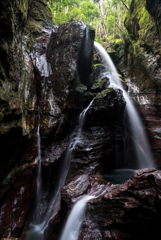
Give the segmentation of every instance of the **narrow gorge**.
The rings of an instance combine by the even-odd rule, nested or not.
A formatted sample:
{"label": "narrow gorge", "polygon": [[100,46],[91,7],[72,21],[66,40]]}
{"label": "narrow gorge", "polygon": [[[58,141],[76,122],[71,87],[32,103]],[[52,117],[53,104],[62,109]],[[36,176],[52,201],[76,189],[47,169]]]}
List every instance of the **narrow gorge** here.
{"label": "narrow gorge", "polygon": [[[1,146],[0,169],[0,239],[5,240],[124,240],[158,239],[160,235],[161,197],[161,108],[161,85],[160,0],[132,0],[125,23],[127,29],[137,43],[131,46],[127,38],[123,50],[118,43],[115,47],[115,53],[107,53],[102,46],[95,41],[95,29],[82,21],[76,21],[62,24],[58,26],[53,23],[52,15],[46,0],[0,0],[0,7],[0,140]],[[111,59],[116,63],[117,71]]]}

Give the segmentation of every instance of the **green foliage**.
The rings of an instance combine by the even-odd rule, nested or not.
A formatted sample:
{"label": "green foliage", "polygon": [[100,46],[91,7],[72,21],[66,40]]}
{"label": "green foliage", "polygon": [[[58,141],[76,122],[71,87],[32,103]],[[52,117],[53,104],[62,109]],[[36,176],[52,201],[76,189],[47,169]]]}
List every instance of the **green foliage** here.
{"label": "green foliage", "polygon": [[81,10],[81,9],[74,7],[71,11],[71,12],[67,14],[68,16],[69,22],[76,21],[84,21],[82,22],[86,21],[86,17],[85,16]]}
{"label": "green foliage", "polygon": [[69,22],[76,21],[82,21],[87,23],[88,24],[93,25],[93,23],[100,15],[98,6],[91,0],[82,0],[84,1],[79,0],[73,1],[75,0],[64,0],[60,1],[56,0],[57,1],[51,0],[47,2],[48,3],[53,14],[53,19],[56,25],[58,25]]}
{"label": "green foliage", "polygon": [[53,19],[56,25],[58,25],[69,22],[76,21],[81,21],[85,22],[95,28],[96,34],[96,41],[103,45],[111,42],[113,43],[116,39],[116,42],[121,41],[122,35],[126,30],[124,27],[124,21],[129,5],[130,7],[131,0],[107,0],[109,1],[101,0],[47,0],[49,6],[53,14]]}
{"label": "green foliage", "polygon": [[90,21],[94,20],[100,16],[99,10],[97,6],[97,5],[94,4],[93,1],[89,1],[86,0],[82,1],[80,5],[81,9],[81,10],[84,14],[86,17],[86,21],[90,22]]}

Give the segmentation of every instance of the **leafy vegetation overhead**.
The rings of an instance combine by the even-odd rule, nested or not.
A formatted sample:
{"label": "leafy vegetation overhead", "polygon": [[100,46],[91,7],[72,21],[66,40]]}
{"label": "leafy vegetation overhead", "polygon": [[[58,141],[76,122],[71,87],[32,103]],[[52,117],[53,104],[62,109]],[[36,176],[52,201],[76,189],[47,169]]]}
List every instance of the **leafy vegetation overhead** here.
{"label": "leafy vegetation overhead", "polygon": [[124,25],[124,21],[126,14],[132,0],[47,0],[53,14],[53,19],[56,25],[58,25],[69,22],[76,21],[81,21],[85,22],[95,28],[96,34],[96,40],[102,43],[108,43],[117,42],[121,41],[123,34],[127,34]]}

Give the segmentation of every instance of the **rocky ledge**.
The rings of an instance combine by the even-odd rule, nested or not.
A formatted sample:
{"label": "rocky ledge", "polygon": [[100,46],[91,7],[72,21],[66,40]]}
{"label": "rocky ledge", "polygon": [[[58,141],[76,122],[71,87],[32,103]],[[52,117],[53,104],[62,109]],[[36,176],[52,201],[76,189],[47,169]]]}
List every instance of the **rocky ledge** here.
{"label": "rocky ledge", "polygon": [[76,176],[73,180],[64,187],[62,191],[62,212],[64,216],[69,212],[73,204],[85,195],[91,195],[96,197],[88,202],[85,216],[79,236],[79,240],[90,240],[91,238],[97,240],[110,240],[114,239],[119,240],[124,240],[128,239],[132,240],[137,239],[145,239],[149,240],[153,238],[156,239],[160,236],[159,222],[161,211],[161,171],[151,168],[153,169],[147,169],[137,170],[128,181],[123,184],[117,184],[103,180],[101,176],[84,174]]}

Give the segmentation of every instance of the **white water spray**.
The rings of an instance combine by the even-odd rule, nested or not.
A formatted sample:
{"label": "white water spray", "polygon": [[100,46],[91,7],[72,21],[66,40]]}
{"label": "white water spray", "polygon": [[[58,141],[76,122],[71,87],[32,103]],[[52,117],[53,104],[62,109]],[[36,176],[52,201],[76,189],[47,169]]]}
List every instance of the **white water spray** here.
{"label": "white water spray", "polygon": [[60,238],[60,240],[77,240],[78,238],[79,232],[83,219],[85,211],[85,208],[88,201],[94,198],[94,196],[90,196],[88,195],[82,198],[82,199],[75,203],[67,220],[65,227]]}
{"label": "white water spray", "polygon": [[127,111],[130,122],[133,135],[133,140],[137,157],[138,161],[138,168],[142,169],[143,168],[147,168],[154,167],[153,163],[153,159],[149,144],[143,127],[141,121],[133,104],[129,96],[123,88],[121,81],[119,79],[118,74],[113,62],[112,61],[108,54],[105,50],[99,43],[95,42],[94,44],[95,48],[99,51],[105,62],[107,66],[109,66],[111,70],[111,76],[107,75],[110,79],[110,86],[114,88],[118,88],[122,90],[124,98],[125,98]]}

